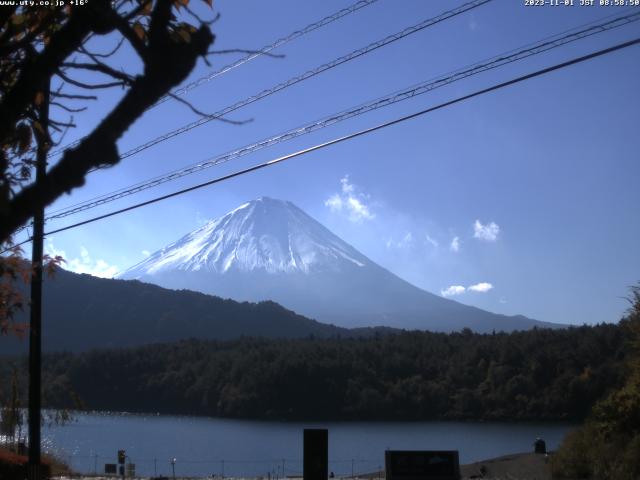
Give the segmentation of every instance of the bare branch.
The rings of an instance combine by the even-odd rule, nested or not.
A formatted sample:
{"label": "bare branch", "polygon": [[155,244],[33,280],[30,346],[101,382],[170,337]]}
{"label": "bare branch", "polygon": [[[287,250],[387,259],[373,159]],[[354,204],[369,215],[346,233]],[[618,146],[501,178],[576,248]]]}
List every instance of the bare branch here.
{"label": "bare branch", "polygon": [[51,37],[49,43],[40,51],[26,47],[30,57],[29,61],[22,62],[19,79],[15,84],[0,100],[0,139],[4,139],[11,130],[34,97],[41,85],[32,79],[42,79],[50,77],[64,60],[81,45],[83,41],[92,30],[102,34],[110,32],[109,25],[105,24],[105,12],[111,10],[110,2],[106,0],[93,0],[82,8],[73,9],[68,21]]}
{"label": "bare branch", "polygon": [[[195,107],[189,102],[183,98],[174,94],[170,92],[167,95],[181,103],[187,106],[190,110],[196,114],[205,118],[211,118],[215,116],[201,111]],[[253,118],[241,121],[232,120],[222,117],[217,117],[215,119],[225,123],[236,125],[243,125],[252,122]]]}
{"label": "bare branch", "polygon": [[51,96],[54,97],[63,98],[73,100],[97,100],[97,96],[89,95],[68,94],[60,93],[52,93]]}
{"label": "bare branch", "polygon": [[257,54],[264,55],[273,58],[284,58],[287,56],[283,54],[275,54],[267,52],[261,50],[239,49],[227,49],[223,50],[212,50],[207,53],[207,55],[228,54],[237,53],[252,54],[250,55]]}
{"label": "bare branch", "polygon": [[66,82],[77,87],[87,89],[104,89],[111,88],[119,86],[122,87],[128,84],[122,81],[97,84],[89,84],[72,79],[66,75],[60,70],[59,70],[54,73]]}
{"label": "bare branch", "polygon": [[92,59],[97,58],[108,58],[114,55],[120,49],[124,42],[125,38],[121,37],[118,42],[116,46],[110,51],[106,53],[101,53],[89,52],[84,46],[80,48],[80,52],[81,51],[92,58]]}
{"label": "bare branch", "polygon": [[[83,185],[89,172],[102,165],[115,165],[120,161],[116,143],[130,126],[152,105],[173,88],[183,82],[195,66],[197,59],[205,55],[214,39],[209,27],[203,26],[191,34],[189,42],[176,41],[171,35],[171,18],[172,0],[157,0],[151,19],[148,37],[150,45],[145,48],[145,66],[143,74],[135,77],[131,86],[110,113],[77,146],[67,149],[57,163],[51,167],[42,181],[27,185],[8,201],[0,209],[0,242],[4,241],[19,227],[28,221],[35,207],[49,205],[63,194]],[[11,113],[17,107],[19,116],[24,116],[25,107],[32,102],[36,91],[34,87],[21,93],[20,102],[11,103],[12,110],[5,109],[4,98],[0,102],[0,139],[4,133],[3,128],[16,124]],[[78,49],[89,30],[84,30],[82,34],[75,37],[71,50],[64,49],[65,55],[48,67],[29,72],[37,78],[59,72],[61,63],[74,51]],[[103,13],[102,22],[108,22],[109,12]],[[108,0],[92,0],[92,4],[104,2]],[[74,9],[73,12],[84,12],[88,9]],[[93,31],[100,33],[105,30],[98,31],[94,25]],[[65,72],[60,72],[62,79]]]}
{"label": "bare branch", "polygon": [[63,109],[68,112],[72,113],[76,113],[81,112],[87,110],[87,107],[75,108],[71,108],[64,105],[58,102],[52,101],[51,100],[50,105],[55,106],[56,106]]}
{"label": "bare branch", "polygon": [[52,147],[57,147],[62,144],[62,142],[70,129],[69,127],[68,127],[64,129],[64,130],[57,141],[53,141],[52,139]]}
{"label": "bare branch", "polygon": [[[73,123],[73,117],[72,117],[69,122],[62,122],[51,119],[49,119],[50,126],[54,127],[67,127],[65,128],[77,127],[77,125]],[[57,130],[60,131],[62,130]]]}
{"label": "bare branch", "polygon": [[116,14],[115,22],[117,30],[125,37],[140,57],[146,64],[147,52],[147,48],[143,40],[139,38],[127,21],[117,15]]}
{"label": "bare branch", "polygon": [[62,67],[66,68],[90,70],[91,71],[96,71],[120,80],[123,83],[128,85],[133,81],[133,77],[123,72],[118,71],[101,62],[95,63],[84,63],[70,62],[66,62],[61,64]]}
{"label": "bare branch", "polygon": [[183,7],[189,15],[199,22],[199,24],[204,25],[210,26],[216,22],[220,17],[220,13],[217,13],[215,17],[209,20],[205,20],[197,14],[187,5],[183,5]]}

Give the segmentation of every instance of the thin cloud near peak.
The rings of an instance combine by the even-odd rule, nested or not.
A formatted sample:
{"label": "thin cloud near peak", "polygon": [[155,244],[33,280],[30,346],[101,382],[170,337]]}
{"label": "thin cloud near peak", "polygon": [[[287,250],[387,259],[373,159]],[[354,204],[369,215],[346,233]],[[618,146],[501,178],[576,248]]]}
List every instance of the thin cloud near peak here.
{"label": "thin cloud near peak", "polygon": [[449,247],[452,252],[458,252],[460,249],[460,241],[458,236],[454,236],[454,237],[451,242]]}
{"label": "thin cloud near peak", "polygon": [[482,224],[480,220],[476,220],[473,225],[474,231],[473,237],[484,241],[492,242],[496,241],[500,232],[500,227],[493,221],[487,224]]}
{"label": "thin cloud near peak", "polygon": [[359,223],[365,220],[371,220],[375,218],[375,214],[371,212],[369,204],[369,195],[364,193],[354,184],[350,182],[348,173],[340,179],[341,188],[339,193],[335,193],[325,200],[324,205],[329,208],[331,212],[338,213],[344,213],[351,222],[355,223]]}
{"label": "thin cloud near peak", "polygon": [[465,293],[466,289],[464,286],[458,285],[451,285],[445,289],[441,290],[441,295],[445,297],[460,295],[464,293]]}
{"label": "thin cloud near peak", "polygon": [[485,293],[494,288],[492,284],[487,282],[481,282],[476,284],[475,284],[468,287],[468,290],[481,293]]}
{"label": "thin cloud near peak", "polygon": [[452,296],[461,295],[467,292],[485,293],[493,289],[494,287],[491,283],[487,282],[481,282],[467,287],[460,285],[452,285],[444,289],[440,292],[443,297],[448,297]]}

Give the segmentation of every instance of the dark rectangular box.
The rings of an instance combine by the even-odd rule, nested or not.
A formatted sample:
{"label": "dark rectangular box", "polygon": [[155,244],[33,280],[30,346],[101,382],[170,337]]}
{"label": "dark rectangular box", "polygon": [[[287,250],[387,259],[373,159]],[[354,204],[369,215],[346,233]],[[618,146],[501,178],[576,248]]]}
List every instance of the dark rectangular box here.
{"label": "dark rectangular box", "polygon": [[304,480],[327,480],[328,476],[328,429],[304,429],[303,438],[303,476]]}
{"label": "dark rectangular box", "polygon": [[459,458],[458,451],[385,451],[386,480],[460,480]]}

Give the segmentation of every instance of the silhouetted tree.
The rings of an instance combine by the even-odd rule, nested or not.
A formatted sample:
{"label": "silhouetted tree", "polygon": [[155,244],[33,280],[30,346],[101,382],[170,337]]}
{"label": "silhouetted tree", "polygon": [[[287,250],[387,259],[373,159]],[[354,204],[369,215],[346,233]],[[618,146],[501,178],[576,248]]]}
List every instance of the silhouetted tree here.
{"label": "silhouetted tree", "polygon": [[[206,56],[214,38],[209,26],[213,21],[204,21],[189,5],[189,0],[84,0],[81,5],[49,6],[29,6],[23,5],[3,6],[0,12],[0,250],[10,249],[12,234],[33,217],[34,213],[85,182],[85,177],[92,169],[116,165],[120,161],[116,143],[126,130],[151,106],[184,80],[193,69],[198,58]],[[74,127],[72,114],[84,110],[99,90],[121,88],[125,92],[113,109],[84,137],[65,151],[39,182],[31,181],[37,144],[46,151],[57,145],[67,129]],[[30,267],[18,261],[20,251],[14,250],[0,257],[0,330],[5,333],[9,330],[13,313],[23,302],[14,286],[16,280],[29,274]],[[130,65],[125,70],[112,65],[114,56],[124,43],[138,56],[142,69]],[[108,35],[116,40],[111,52],[97,52],[91,39]],[[54,114],[44,126],[37,110],[48,101]],[[62,114],[70,114],[68,119],[56,118]]]}

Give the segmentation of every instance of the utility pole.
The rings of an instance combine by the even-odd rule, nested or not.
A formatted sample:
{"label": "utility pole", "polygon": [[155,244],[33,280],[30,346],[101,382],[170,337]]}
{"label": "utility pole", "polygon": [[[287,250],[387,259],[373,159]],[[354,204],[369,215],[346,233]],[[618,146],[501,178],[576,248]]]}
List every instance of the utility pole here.
{"label": "utility pole", "polygon": [[[41,369],[42,329],[42,277],[44,222],[44,208],[39,208],[33,219],[32,266],[30,300],[29,355],[29,390],[28,409],[29,413],[28,426],[29,433],[28,470],[28,480],[40,480],[43,476],[41,470]],[[36,184],[42,183],[46,174],[47,160],[47,152],[50,147],[49,130],[49,110],[50,80],[48,79],[38,106],[38,121],[42,129],[36,128],[37,153],[36,160]]]}

